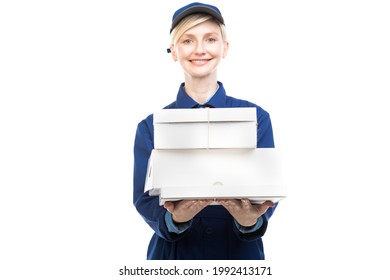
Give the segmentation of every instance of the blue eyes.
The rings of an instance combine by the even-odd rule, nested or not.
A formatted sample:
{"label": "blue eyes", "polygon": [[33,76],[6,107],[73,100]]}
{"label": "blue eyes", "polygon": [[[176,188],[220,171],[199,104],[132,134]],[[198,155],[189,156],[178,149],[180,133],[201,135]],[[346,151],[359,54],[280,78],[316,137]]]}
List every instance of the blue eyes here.
{"label": "blue eyes", "polygon": [[[186,39],[182,41],[184,42],[182,43],[186,44],[190,44],[194,42],[192,39]],[[206,42],[211,43],[213,43],[217,41],[217,40],[213,38],[210,38],[206,39]]]}

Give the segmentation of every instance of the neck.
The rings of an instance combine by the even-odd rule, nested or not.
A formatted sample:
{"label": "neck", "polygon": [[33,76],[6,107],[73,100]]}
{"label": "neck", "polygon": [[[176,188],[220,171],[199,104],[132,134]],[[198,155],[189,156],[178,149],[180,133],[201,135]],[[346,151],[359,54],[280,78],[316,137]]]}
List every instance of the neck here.
{"label": "neck", "polygon": [[218,87],[217,81],[216,79],[210,80],[201,80],[194,81],[193,79],[189,80],[185,79],[185,90],[188,95],[193,99],[200,104],[203,104],[214,94]]}

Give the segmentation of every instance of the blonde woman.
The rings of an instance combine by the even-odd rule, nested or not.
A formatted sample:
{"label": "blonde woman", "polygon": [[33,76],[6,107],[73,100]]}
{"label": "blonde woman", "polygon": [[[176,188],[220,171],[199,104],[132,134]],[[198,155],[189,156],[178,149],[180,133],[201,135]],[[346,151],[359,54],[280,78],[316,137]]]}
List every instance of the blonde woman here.
{"label": "blonde woman", "polygon": [[[210,200],[185,200],[166,203],[160,207],[158,197],[144,193],[144,186],[148,159],[153,148],[153,115],[149,116],[138,124],[134,147],[134,205],[144,219],[155,232],[150,242],[147,254],[147,259],[190,259],[194,260],[225,259],[265,259],[261,236],[265,234],[269,219],[272,215],[276,205],[270,201],[257,205],[253,205],[246,199],[230,199],[218,200],[218,206]],[[184,82],[180,85],[176,100],[164,108],[239,107],[255,107],[257,111],[258,125],[257,147],[274,147],[273,132],[269,114],[256,104],[243,100],[228,96],[225,91],[223,84],[217,79],[217,70],[221,60],[226,56],[229,48],[223,17],[219,9],[214,6],[197,2],[186,5],[175,12],[172,19],[171,33],[172,43],[168,50],[171,54],[174,61],[180,63],[184,73]]]}

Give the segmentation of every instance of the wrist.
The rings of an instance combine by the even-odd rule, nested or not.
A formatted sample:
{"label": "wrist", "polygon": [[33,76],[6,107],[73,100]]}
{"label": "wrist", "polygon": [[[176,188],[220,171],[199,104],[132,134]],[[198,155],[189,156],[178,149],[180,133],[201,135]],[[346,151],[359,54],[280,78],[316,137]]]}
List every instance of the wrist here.
{"label": "wrist", "polygon": [[246,220],[236,220],[238,224],[242,226],[243,227],[253,227],[255,224],[256,226],[256,224],[258,220],[258,218],[254,218],[256,219]]}
{"label": "wrist", "polygon": [[182,218],[180,219],[181,218],[177,217],[177,215],[172,214],[172,219],[175,224],[181,224],[189,222],[191,219],[188,219],[186,220]]}
{"label": "wrist", "polygon": [[254,225],[250,226],[243,226],[240,224],[239,224],[237,220],[234,220],[236,226],[241,233],[252,233],[256,231],[261,228],[261,227],[263,223],[263,218],[261,215],[256,221],[256,223]]}

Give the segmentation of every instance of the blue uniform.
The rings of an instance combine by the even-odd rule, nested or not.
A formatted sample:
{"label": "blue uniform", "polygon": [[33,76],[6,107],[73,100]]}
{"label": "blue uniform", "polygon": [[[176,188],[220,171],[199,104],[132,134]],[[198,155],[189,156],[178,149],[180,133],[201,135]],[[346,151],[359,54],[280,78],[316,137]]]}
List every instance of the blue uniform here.
{"label": "blue uniform", "polygon": [[[189,227],[183,233],[175,233],[169,230],[166,221],[167,210],[159,205],[159,200],[157,196],[150,196],[144,192],[144,186],[148,161],[152,150],[154,146],[153,141],[154,137],[153,114],[139,123],[137,128],[134,147],[134,185],[133,202],[137,210],[148,224],[154,231],[147,253],[147,259],[160,260],[164,259],[179,260],[205,260],[216,259],[220,260],[231,259],[241,260],[250,259],[264,259],[262,237],[266,231],[269,219],[272,215],[276,207],[268,209],[261,219],[260,227],[254,231],[242,231],[231,215],[222,205],[209,205],[194,217]],[[258,127],[257,148],[267,148],[274,147],[273,132],[269,114],[259,106],[250,102],[227,96],[222,83],[218,82],[219,88],[207,103],[207,106],[218,108],[237,107],[256,107]],[[199,107],[198,103],[186,94],[183,83],[179,89],[176,100],[164,109],[185,108],[194,108]]]}

